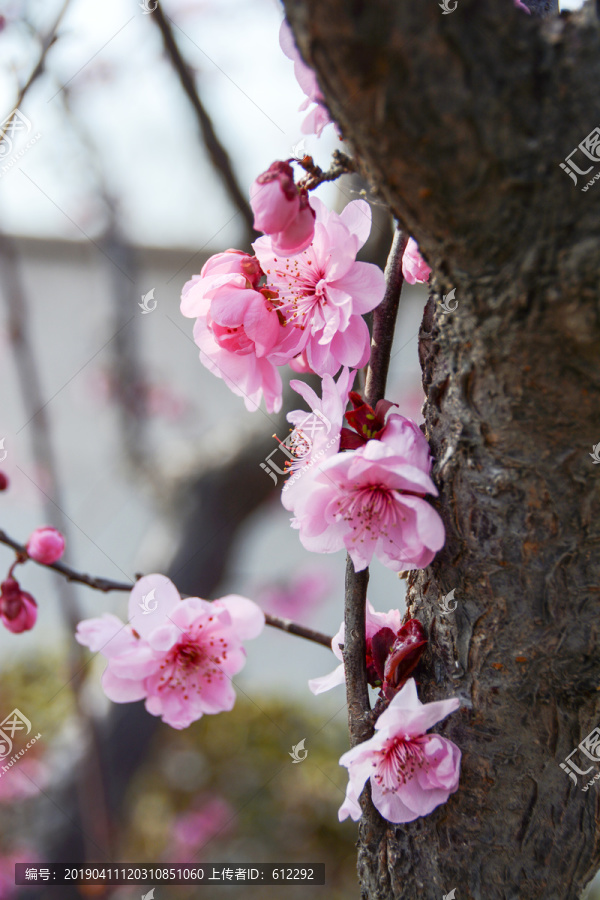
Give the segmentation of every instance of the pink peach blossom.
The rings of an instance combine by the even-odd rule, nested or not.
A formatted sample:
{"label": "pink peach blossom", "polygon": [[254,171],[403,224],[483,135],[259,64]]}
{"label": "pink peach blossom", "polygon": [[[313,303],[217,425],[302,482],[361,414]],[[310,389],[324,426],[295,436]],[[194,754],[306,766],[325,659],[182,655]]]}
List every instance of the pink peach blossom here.
{"label": "pink peach blossom", "polygon": [[349,781],[345,800],[339,811],[340,822],[349,816],[356,821],[363,815],[358,800],[366,781],[370,778],[372,802],[384,818],[391,823],[406,823],[428,814],[447,801],[450,794],[457,790],[459,781],[461,752],[453,742],[436,734],[426,734],[427,730],[460,707],[457,698],[424,704],[419,701],[415,682],[411,677],[395,696],[375,724],[376,734],[370,739],[354,747],[340,758],[340,764],[348,769]]}
{"label": "pink peach blossom", "polygon": [[300,530],[300,541],[309,551],[327,553],[346,548],[357,571],[367,568],[374,554],[388,568],[398,571],[427,567],[446,539],[441,517],[424,497],[428,493],[437,496],[437,490],[429,475],[431,462],[427,441],[415,424],[401,416],[392,414],[379,440],[370,440],[358,449],[343,452],[324,460],[295,502],[292,526]]}
{"label": "pink peach blossom", "polygon": [[325,126],[331,122],[328,111],[324,105],[324,99],[314,72],[305,64],[300,55],[296,46],[293,35],[285,19],[281,25],[279,38],[281,48],[286,56],[294,62],[294,71],[296,79],[301,88],[306,95],[306,99],[299,108],[301,112],[308,108],[311,103],[316,103],[315,107],[310,111],[304,120],[301,128],[302,134],[314,134],[320,136]]}
{"label": "pink peach blossom", "polygon": [[75,638],[94,652],[101,652],[109,661],[102,680],[104,692],[114,702],[132,702],[144,698],[147,711],[177,729],[185,728],[202,716],[232,709],[236,697],[231,678],[243,668],[246,656],[242,641],[256,637],[263,629],[265,618],[259,607],[248,599],[237,595],[229,595],[211,603],[199,598],[182,599],[170,579],[160,575],[151,575],[138,580],[130,595],[128,625],[111,614],[80,622]]}
{"label": "pink peach blossom", "polygon": [[[308,682],[311,692],[316,695],[320,694],[345,683],[345,677],[342,652],[339,646],[344,644],[345,634],[345,627],[343,621],[331,642],[332,651],[342,664],[329,674],[312,679]],[[365,613],[365,631],[367,642],[379,631],[384,628],[388,628],[397,633],[402,623],[402,614],[396,609],[381,613],[375,611],[371,603],[367,601]]]}
{"label": "pink peach blossom", "polygon": [[315,212],[310,204],[306,190],[298,190],[294,182],[293,170],[288,162],[277,161],[272,164],[267,171],[258,176],[250,190],[251,205],[254,213],[254,228],[270,235],[272,248],[275,253],[286,256],[293,256],[305,250],[310,244],[314,234],[315,220]]}
{"label": "pink peach blossom", "polygon": [[292,379],[289,384],[306,402],[311,408],[311,413],[301,410],[294,410],[287,414],[287,420],[295,426],[290,444],[293,448],[308,445],[308,450],[304,453],[296,452],[296,459],[290,461],[289,468],[290,476],[282,488],[282,503],[286,509],[292,510],[299,495],[307,489],[307,482],[303,481],[309,472],[317,470],[321,463],[338,452],[344,413],[356,373],[343,366],[336,383],[331,375],[325,375],[322,380],[322,395],[320,399],[312,388],[300,380]]}
{"label": "pink peach blossom", "polygon": [[383,272],[376,265],[356,261],[356,255],[367,239],[371,226],[371,209],[364,200],[351,201],[340,215],[327,209],[316,197],[312,200],[317,216],[313,241],[305,251],[295,257],[284,257],[274,251],[271,239],[266,235],[252,244],[262,269],[267,277],[267,285],[278,296],[272,301],[283,324],[281,341],[269,353],[270,360],[280,366],[304,351],[309,365],[317,373],[334,375],[342,365],[359,368],[367,363],[370,352],[370,339],[367,326],[362,316],[376,307],[382,300],[385,288]]}
{"label": "pink peach blossom", "polygon": [[262,274],[257,260],[239,251],[231,250],[209,258],[201,272],[184,285],[181,301],[181,312],[188,317],[195,317],[194,339],[200,350],[200,360],[207,369],[224,380],[233,393],[243,398],[247,409],[253,411],[258,408],[264,395],[267,412],[277,412],[281,408],[282,384],[280,376],[269,356],[275,346],[280,342],[283,331],[269,295],[256,289]]}
{"label": "pink peach blossom", "polygon": [[56,529],[52,527],[41,527],[34,530],[27,542],[27,552],[30,557],[40,563],[48,565],[57,561],[63,554],[65,547],[65,540],[63,535]]}
{"label": "pink peach blossom", "polygon": [[431,269],[425,262],[421,256],[416,242],[413,238],[409,238],[402,260],[402,270],[405,280],[410,284],[414,284],[418,282],[424,283],[428,281],[431,273]]}

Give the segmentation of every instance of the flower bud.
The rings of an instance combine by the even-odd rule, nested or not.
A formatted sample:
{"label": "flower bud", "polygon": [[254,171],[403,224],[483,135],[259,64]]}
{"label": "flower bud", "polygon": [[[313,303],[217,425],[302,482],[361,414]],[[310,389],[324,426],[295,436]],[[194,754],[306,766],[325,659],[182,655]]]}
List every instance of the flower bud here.
{"label": "flower bud", "polygon": [[37,605],[35,599],[28,593],[21,590],[18,582],[10,575],[0,586],[0,618],[7,629],[14,633],[20,633],[32,629],[37,619]]}
{"label": "flower bud", "polygon": [[65,547],[65,540],[62,534],[56,529],[52,527],[43,527],[35,530],[31,535],[27,543],[27,552],[30,557],[39,563],[47,565],[56,562],[63,554]]}

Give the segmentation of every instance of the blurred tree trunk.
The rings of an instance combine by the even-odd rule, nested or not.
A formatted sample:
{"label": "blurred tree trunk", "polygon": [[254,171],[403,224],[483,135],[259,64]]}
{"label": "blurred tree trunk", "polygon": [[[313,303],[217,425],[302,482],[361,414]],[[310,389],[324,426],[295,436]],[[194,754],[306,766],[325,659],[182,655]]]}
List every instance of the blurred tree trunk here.
{"label": "blurred tree trunk", "polygon": [[[409,609],[429,630],[430,644],[420,678],[422,700],[459,696],[462,708],[439,728],[463,749],[462,785],[445,806],[407,826],[393,827],[379,818],[360,822],[358,851],[362,898],[438,900],[456,887],[456,900],[575,899],[600,865],[595,827],[599,812],[597,787],[581,790],[598,769],[574,781],[558,766],[599,722],[600,472],[588,455],[600,438],[600,186],[583,193],[584,177],[575,185],[558,164],[600,123],[600,32],[590,3],[578,14],[540,19],[514,8],[511,0],[460,0],[453,15],[443,15],[436,2],[388,0],[283,0],[301,53],[316,71],[329,108],[366,175],[419,244],[433,271],[432,292],[422,323],[419,348],[426,394],[426,431],[436,460],[433,471],[448,542],[430,568],[409,577]],[[442,616],[439,600],[455,588],[456,613]],[[445,314],[439,300],[455,287],[458,308]]]}

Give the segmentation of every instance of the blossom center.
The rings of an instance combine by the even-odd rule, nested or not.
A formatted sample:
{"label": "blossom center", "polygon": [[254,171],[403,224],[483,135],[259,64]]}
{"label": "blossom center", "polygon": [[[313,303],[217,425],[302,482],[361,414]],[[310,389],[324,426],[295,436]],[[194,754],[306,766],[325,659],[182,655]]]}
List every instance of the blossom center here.
{"label": "blossom center", "polygon": [[[310,251],[305,251],[297,256],[285,259],[285,268],[278,267],[273,273],[276,277],[276,285],[278,292],[278,309],[284,320],[282,324],[304,329],[315,313],[315,307],[320,307],[327,304],[327,286],[326,273],[316,267],[316,260],[310,259]],[[317,321],[322,325],[320,316]],[[269,276],[272,270],[268,270]]]}
{"label": "blossom center", "polygon": [[365,486],[355,486],[344,492],[336,501],[336,518],[343,518],[354,533],[352,540],[364,542],[365,538],[371,540],[380,535],[387,536],[387,528],[397,523],[399,515],[395,492],[384,485],[376,484]]}
{"label": "blossom center", "polygon": [[390,739],[378,753],[378,759],[372,764],[377,768],[373,777],[385,792],[394,791],[414,778],[416,771],[427,767],[428,763],[423,748],[423,737],[405,740],[396,737]]}
{"label": "blossom center", "polygon": [[198,668],[206,656],[201,648],[197,643],[187,640],[177,645],[175,649],[175,658],[174,662],[181,668],[185,670],[194,670]]}

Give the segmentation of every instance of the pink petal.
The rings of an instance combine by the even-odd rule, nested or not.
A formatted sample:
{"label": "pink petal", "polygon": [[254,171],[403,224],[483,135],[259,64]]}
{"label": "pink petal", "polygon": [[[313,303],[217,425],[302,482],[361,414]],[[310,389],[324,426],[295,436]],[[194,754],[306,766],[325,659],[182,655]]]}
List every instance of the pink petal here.
{"label": "pink petal", "polygon": [[341,665],[327,675],[308,680],[309,688],[314,695],[320,694],[345,683],[344,665]]}
{"label": "pink petal", "polygon": [[437,552],[445,545],[445,531],[443,522],[439,514],[425,499],[403,494],[400,500],[400,504],[413,510],[415,514],[416,529],[419,539],[426,547]]}
{"label": "pink petal", "polygon": [[299,204],[299,197],[297,193],[289,199],[282,190],[278,178],[266,183],[253,182],[250,191],[250,200],[254,215],[254,229],[270,234],[282,231],[291,223],[298,214]]}
{"label": "pink petal", "polygon": [[352,298],[352,308],[353,312],[361,315],[371,311],[381,303],[385,290],[385,281],[384,274],[380,268],[374,264],[362,262],[356,262],[344,275],[333,283],[329,290],[336,289],[350,294]]}
{"label": "pink petal", "polygon": [[365,321],[359,316],[352,316],[350,323],[345,331],[336,334],[331,343],[330,351],[338,363],[353,368],[360,368],[367,363],[370,355],[370,335]]}
{"label": "pink petal", "polygon": [[[371,782],[371,792],[374,805],[385,819],[393,824],[406,823],[413,821],[422,815],[427,814],[424,812],[414,811],[403,802],[404,794],[404,788],[401,792],[391,791],[384,791],[383,787],[372,779]],[[432,807],[433,808],[445,801],[441,800]]]}
{"label": "pink petal", "polygon": [[146,637],[155,629],[166,621],[181,600],[177,587],[165,576],[160,574],[151,574],[138,580],[130,593],[128,607],[130,624],[141,637]]}
{"label": "pink petal", "polygon": [[358,238],[357,250],[361,248],[365,243],[370,235],[372,220],[372,216],[371,209],[367,201],[361,199],[352,201],[348,203],[340,215],[341,220],[351,233]]}
{"label": "pink petal", "polygon": [[211,300],[210,315],[213,320],[224,327],[232,328],[239,327],[244,320],[246,312],[250,305],[254,303],[258,293],[250,289],[241,289],[237,287],[227,286],[219,289],[219,293]]}
{"label": "pink petal", "polygon": [[265,625],[265,615],[258,605],[249,599],[239,595],[232,594],[215,601],[213,605],[222,607],[228,611],[231,617],[235,633],[240,640],[254,639],[261,633]]}
{"label": "pink petal", "polygon": [[112,673],[110,667],[110,662],[102,677],[102,687],[107,697],[114,702],[119,703],[134,702],[143,699],[146,694],[143,681],[139,680],[120,678]]}
{"label": "pink petal", "polygon": [[87,647],[94,653],[101,652],[107,659],[131,649],[135,645],[136,641],[129,628],[117,617],[106,612],[102,617],[84,620],[78,624],[75,636],[77,642]]}
{"label": "pink petal", "polygon": [[262,299],[254,302],[247,307],[243,320],[244,330],[250,339],[254,342],[257,356],[265,356],[276,344],[280,336],[281,327],[276,313],[267,309]]}
{"label": "pink petal", "polygon": [[283,230],[277,233],[273,233],[271,237],[273,251],[283,256],[294,256],[304,251],[311,243],[313,239],[315,224],[314,212],[310,205],[291,220],[290,224]]}

